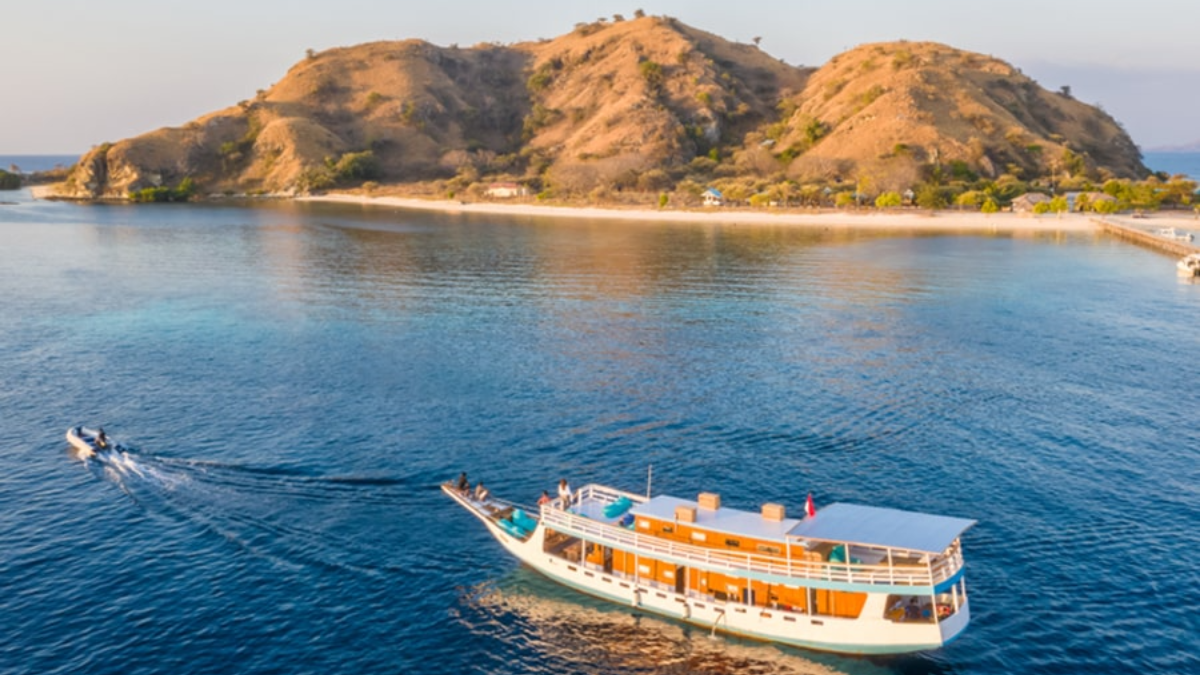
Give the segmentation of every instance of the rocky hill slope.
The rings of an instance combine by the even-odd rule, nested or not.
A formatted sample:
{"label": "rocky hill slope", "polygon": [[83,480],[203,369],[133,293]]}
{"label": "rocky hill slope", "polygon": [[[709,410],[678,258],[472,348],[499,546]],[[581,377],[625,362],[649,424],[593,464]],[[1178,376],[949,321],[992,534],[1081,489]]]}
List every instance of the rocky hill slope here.
{"label": "rocky hill slope", "polygon": [[785,177],[800,181],[865,181],[879,186],[910,185],[944,169],[987,176],[1009,173],[1143,177],[1146,173],[1138,149],[1116,121],[1099,109],[1043,89],[1005,62],[936,44],[904,42],[863,46],[838,56],[818,70],[789,66],[751,45],[734,43],[662,16],[581,25],[558,39],[504,46],[439,47],[420,41],[380,42],[310,54],[276,84],[233,107],[206,115],[179,128],[165,128],[89,151],[61,189],[65,197],[122,199],[139,190],[176,186],[187,177],[200,193],[299,192],[375,181],[408,182],[455,178],[462,184],[503,177],[562,194],[585,193],[596,188],[662,190],[686,179],[703,181],[718,177]]}

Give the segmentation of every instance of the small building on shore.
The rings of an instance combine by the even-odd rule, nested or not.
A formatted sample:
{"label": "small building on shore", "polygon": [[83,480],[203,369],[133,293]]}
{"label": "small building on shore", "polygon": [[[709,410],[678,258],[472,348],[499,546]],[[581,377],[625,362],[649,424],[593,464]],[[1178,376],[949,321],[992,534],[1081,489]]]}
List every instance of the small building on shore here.
{"label": "small building on shore", "polygon": [[1041,193],[1031,192],[1016,197],[1012,202],[1012,211],[1015,213],[1033,213],[1036,205],[1040,203],[1047,203],[1052,200],[1049,196]]}
{"label": "small building on shore", "polygon": [[703,203],[705,207],[719,206],[723,206],[723,196],[721,192],[715,188],[709,187],[702,193]]}
{"label": "small building on shore", "polygon": [[486,190],[485,195],[492,198],[505,199],[527,196],[529,192],[527,187],[511,182],[491,183]]}

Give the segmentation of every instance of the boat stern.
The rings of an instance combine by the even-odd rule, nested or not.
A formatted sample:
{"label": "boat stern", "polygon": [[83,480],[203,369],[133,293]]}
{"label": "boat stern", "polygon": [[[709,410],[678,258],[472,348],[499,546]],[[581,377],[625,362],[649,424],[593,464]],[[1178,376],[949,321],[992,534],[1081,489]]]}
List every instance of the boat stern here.
{"label": "boat stern", "polygon": [[943,645],[950,643],[960,635],[966,628],[970,620],[970,612],[969,601],[964,598],[955,613],[939,622],[939,626]]}

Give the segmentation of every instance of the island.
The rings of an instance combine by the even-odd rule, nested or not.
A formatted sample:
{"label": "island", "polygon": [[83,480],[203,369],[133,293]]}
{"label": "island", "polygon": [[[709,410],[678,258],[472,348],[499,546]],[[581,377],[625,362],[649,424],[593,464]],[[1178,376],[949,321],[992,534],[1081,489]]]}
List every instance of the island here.
{"label": "island", "polygon": [[1143,164],[1140,151],[1118,121],[1099,108],[1074,99],[1068,86],[1052,92],[1000,59],[935,43],[900,41],[857,46],[819,67],[791,66],[752,43],[734,42],[665,16],[617,17],[582,23],[561,37],[508,45],[438,46],[419,40],[380,42],[308,53],[278,82],[233,105],[185,124],[94,147],[50,194],[63,198],[165,201],[251,196],[302,196],[352,192],[364,198],[421,199],[452,207],[465,202],[678,210],[739,207],[745,209],[958,209],[986,214],[1004,209],[1037,213],[1076,211],[1111,213],[1127,209],[1190,208],[1197,185],[1184,177],[1154,174]]}

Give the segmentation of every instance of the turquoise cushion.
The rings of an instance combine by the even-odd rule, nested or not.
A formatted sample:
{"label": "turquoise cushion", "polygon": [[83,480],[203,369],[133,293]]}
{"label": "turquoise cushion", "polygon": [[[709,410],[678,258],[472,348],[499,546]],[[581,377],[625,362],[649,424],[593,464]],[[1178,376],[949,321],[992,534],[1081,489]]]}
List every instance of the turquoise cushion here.
{"label": "turquoise cushion", "polygon": [[625,513],[632,505],[632,501],[626,497],[622,496],[617,500],[604,508],[603,513],[606,518],[615,518]]}
{"label": "turquoise cushion", "polygon": [[500,520],[498,523],[502,529],[509,534],[520,539],[524,539],[529,534],[513,523],[507,520]]}
{"label": "turquoise cushion", "polygon": [[518,527],[527,532],[533,531],[537,526],[537,521],[532,518],[521,509],[515,509],[511,517],[512,522]]}
{"label": "turquoise cushion", "polygon": [[838,545],[833,547],[829,555],[828,562],[845,562],[846,558],[846,551],[844,545]]}

